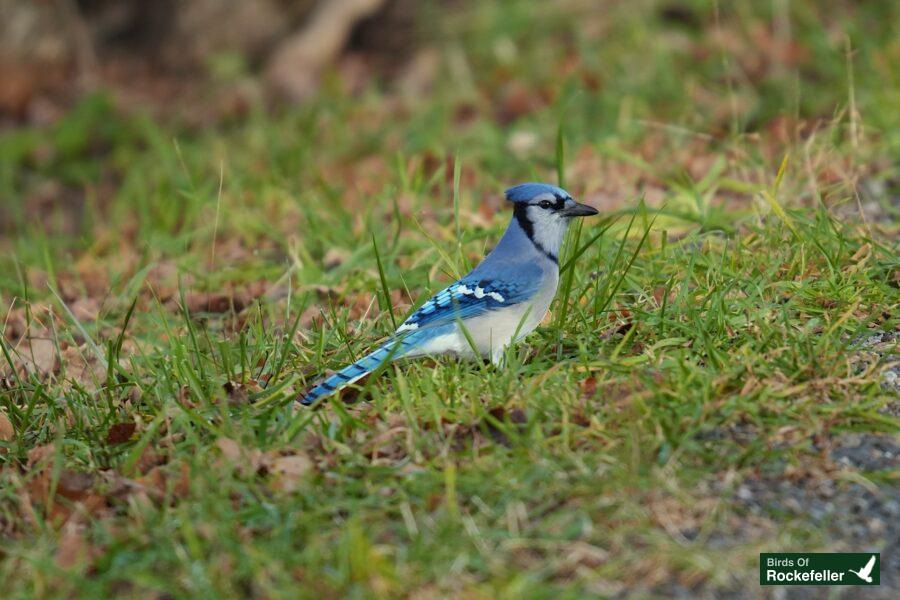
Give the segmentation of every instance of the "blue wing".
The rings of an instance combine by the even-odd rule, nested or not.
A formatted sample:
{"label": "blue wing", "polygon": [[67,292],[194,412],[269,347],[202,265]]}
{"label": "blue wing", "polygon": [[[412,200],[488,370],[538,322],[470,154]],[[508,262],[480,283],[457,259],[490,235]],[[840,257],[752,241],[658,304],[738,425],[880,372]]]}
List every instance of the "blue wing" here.
{"label": "blue wing", "polygon": [[520,265],[510,270],[511,276],[503,277],[480,276],[477,269],[462,279],[454,283],[435,295],[408,317],[389,340],[373,352],[334,374],[305,394],[301,401],[305,405],[310,405],[370,373],[387,360],[405,355],[418,345],[443,332],[458,319],[467,319],[529,300],[537,290],[541,279],[539,270],[533,265]]}
{"label": "blue wing", "polygon": [[404,322],[398,329],[398,333],[436,327],[461,319],[467,319],[481,315],[489,311],[511,306],[529,299],[538,288],[538,279],[533,277],[520,278],[514,281],[467,276],[436,294],[411,315]]}

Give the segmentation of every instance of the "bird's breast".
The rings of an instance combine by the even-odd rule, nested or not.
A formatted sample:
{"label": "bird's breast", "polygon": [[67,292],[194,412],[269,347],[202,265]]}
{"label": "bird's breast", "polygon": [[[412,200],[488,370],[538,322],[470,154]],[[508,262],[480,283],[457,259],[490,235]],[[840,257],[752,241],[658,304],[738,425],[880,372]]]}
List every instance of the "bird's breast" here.
{"label": "bird's breast", "polygon": [[479,352],[484,355],[489,355],[511,343],[524,337],[538,326],[546,314],[555,294],[558,281],[558,273],[554,270],[543,277],[539,287],[530,299],[507,307],[497,308],[466,323],[467,329]]}

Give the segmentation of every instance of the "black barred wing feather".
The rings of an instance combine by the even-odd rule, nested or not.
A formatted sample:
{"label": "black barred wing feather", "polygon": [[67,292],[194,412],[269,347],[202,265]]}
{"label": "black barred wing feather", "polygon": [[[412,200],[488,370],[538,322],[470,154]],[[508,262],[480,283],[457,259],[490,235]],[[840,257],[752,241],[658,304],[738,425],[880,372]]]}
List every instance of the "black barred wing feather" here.
{"label": "black barred wing feather", "polygon": [[516,281],[492,279],[464,278],[454,283],[435,295],[411,315],[406,320],[398,329],[398,333],[413,331],[446,324],[455,320],[472,318],[493,310],[497,310],[517,304],[530,298],[536,290],[536,279],[521,279]]}

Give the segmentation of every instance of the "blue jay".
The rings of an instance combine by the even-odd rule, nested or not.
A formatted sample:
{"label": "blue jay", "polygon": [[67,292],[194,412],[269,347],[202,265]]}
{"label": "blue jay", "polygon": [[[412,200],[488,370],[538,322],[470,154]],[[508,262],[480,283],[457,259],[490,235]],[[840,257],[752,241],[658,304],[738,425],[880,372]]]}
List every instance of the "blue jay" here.
{"label": "blue jay", "polygon": [[464,357],[487,356],[496,364],[501,364],[506,347],[527,335],[542,321],[555,295],[559,278],[558,254],[571,218],[598,214],[596,209],[574,201],[566,191],[556,186],[542,183],[525,183],[506,190],[506,199],[513,203],[513,217],[497,246],[468,274],[435,295],[409,316],[388,341],[371,353],[327,378],[308,392],[300,403],[310,405],[369,374],[388,360],[446,353]]}

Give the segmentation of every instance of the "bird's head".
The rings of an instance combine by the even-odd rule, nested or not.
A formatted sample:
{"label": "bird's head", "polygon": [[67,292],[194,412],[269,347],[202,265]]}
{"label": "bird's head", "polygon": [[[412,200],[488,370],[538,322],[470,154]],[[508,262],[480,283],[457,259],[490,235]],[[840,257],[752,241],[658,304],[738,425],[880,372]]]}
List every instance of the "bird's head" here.
{"label": "bird's head", "polygon": [[509,188],[506,192],[506,199],[514,204],[515,218],[528,236],[538,247],[555,260],[557,256],[569,223],[573,218],[594,215],[599,212],[592,207],[576,202],[563,188],[543,183],[525,183]]}

